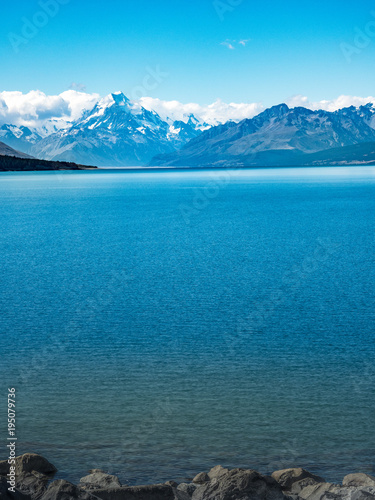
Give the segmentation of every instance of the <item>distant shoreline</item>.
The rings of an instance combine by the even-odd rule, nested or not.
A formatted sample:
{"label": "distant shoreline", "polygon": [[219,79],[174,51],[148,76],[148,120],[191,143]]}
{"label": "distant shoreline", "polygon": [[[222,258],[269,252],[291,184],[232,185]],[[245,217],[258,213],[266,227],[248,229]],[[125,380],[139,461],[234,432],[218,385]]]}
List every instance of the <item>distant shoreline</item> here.
{"label": "distant shoreline", "polygon": [[371,167],[375,167],[375,165],[367,164],[358,164],[356,165],[318,165],[314,166],[308,165],[274,166],[241,166],[211,167],[207,166],[203,167],[181,167],[183,166],[173,167],[168,166],[162,167],[136,167],[138,166],[130,167],[98,167],[94,169],[96,172],[111,173],[115,172],[132,173],[148,173],[185,172],[191,171],[194,172],[206,172],[210,171],[214,172],[227,171],[235,172],[246,171],[275,170],[292,169],[296,170],[300,169],[337,168],[352,168]]}
{"label": "distant shoreline", "polygon": [[31,158],[22,158],[14,156],[0,155],[0,172],[16,172],[39,171],[58,171],[81,170],[96,170],[98,167],[82,165],[70,162],[66,162],[42,160]]}
{"label": "distant shoreline", "polygon": [[368,163],[354,164],[310,165],[280,165],[258,166],[205,166],[201,167],[179,166],[135,166],[113,167],[101,167],[77,164],[72,162],[54,161],[18,158],[11,156],[4,156],[0,155],[0,172],[37,172],[70,171],[122,172],[162,172],[195,171],[228,171],[263,170],[302,169],[331,168],[348,168],[375,167],[375,164]]}

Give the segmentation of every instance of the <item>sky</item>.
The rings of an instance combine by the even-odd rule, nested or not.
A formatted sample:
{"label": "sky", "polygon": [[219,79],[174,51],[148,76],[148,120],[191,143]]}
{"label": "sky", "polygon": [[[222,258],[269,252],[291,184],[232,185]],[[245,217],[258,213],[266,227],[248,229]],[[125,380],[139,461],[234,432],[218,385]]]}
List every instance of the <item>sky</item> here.
{"label": "sky", "polygon": [[[366,0],[292,1],[256,0],[110,0],[20,0],[11,2],[3,0],[0,24],[0,112],[2,95],[6,92],[22,92],[22,98],[38,91],[51,100],[52,96],[70,95],[68,101],[91,102],[95,97],[121,90],[129,97],[158,104],[173,101],[185,104],[192,103],[207,111],[212,103],[217,103],[215,111],[233,113],[233,109],[222,110],[231,103],[239,103],[238,114],[250,115],[269,106],[283,102],[301,105],[327,107],[328,103],[348,102],[355,97],[365,99],[375,94],[375,2]],[[9,102],[3,99],[3,108]]]}

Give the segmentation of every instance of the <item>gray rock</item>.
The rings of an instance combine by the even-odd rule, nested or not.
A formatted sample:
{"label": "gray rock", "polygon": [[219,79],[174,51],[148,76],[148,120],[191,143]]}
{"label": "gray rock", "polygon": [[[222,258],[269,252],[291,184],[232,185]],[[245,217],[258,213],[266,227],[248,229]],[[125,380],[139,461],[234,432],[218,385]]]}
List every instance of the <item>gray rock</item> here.
{"label": "gray rock", "polygon": [[193,483],[202,484],[211,480],[208,474],[204,472],[201,472],[194,477],[192,481]]}
{"label": "gray rock", "polygon": [[154,485],[115,488],[107,490],[102,489],[100,490],[95,490],[95,496],[103,500],[175,500],[175,496],[173,488],[171,486],[164,484],[158,484]]}
{"label": "gray rock", "polygon": [[21,492],[16,488],[15,487],[15,492],[11,492],[8,490],[9,486],[9,485],[6,478],[4,477],[0,477],[0,499],[3,500],[30,500],[30,497]]}
{"label": "gray rock", "polygon": [[83,489],[89,490],[102,489],[108,489],[121,487],[121,484],[117,476],[112,475],[104,473],[104,472],[94,468],[94,472],[80,479],[80,483],[79,486]]}
{"label": "gray rock", "polygon": [[375,498],[375,488],[373,487],[358,487],[360,488],[355,488],[351,491],[350,496],[350,500],[374,500]]}
{"label": "gray rock", "polygon": [[284,491],[292,491],[293,484],[307,479],[315,481],[313,482],[307,481],[305,485],[301,483],[296,487],[294,493],[298,493],[302,488],[311,484],[322,483],[326,481],[324,479],[309,472],[304,469],[300,468],[290,468],[276,471],[272,473],[272,477],[276,480],[283,490]]}
{"label": "gray rock", "polygon": [[186,491],[177,488],[173,488],[174,495],[174,499],[177,500],[191,500],[191,494],[190,494]]}
{"label": "gray rock", "polygon": [[16,476],[16,485],[19,490],[23,493],[27,495],[33,500],[39,500],[43,495],[46,491],[49,478],[47,475],[34,471],[32,472],[25,472]]}
{"label": "gray rock", "polygon": [[320,484],[308,486],[301,491],[298,498],[305,500],[370,500],[375,499],[375,488],[369,487],[349,487],[328,483],[322,483]]}
{"label": "gray rock", "polygon": [[308,485],[299,493],[299,497],[304,500],[310,499],[310,500],[323,498],[327,493],[334,493],[338,486],[334,484],[330,483],[320,483],[318,484]]}
{"label": "gray rock", "polygon": [[300,480],[293,483],[290,489],[287,493],[290,494],[296,494],[298,495],[302,490],[308,486],[312,485],[316,485],[321,483],[325,481],[319,481],[311,477],[307,477],[305,478]]}
{"label": "gray rock", "polygon": [[197,485],[192,483],[182,483],[177,486],[177,490],[187,493],[190,497],[192,496],[194,492],[197,487]]}
{"label": "gray rock", "polygon": [[[57,470],[50,462],[43,457],[37,454],[31,453],[27,453],[16,457],[15,462],[16,474],[29,473],[35,471],[45,474],[54,474]],[[5,476],[9,473],[10,466],[7,461],[0,461],[0,475]]]}
{"label": "gray rock", "polygon": [[97,497],[91,494],[64,480],[56,480],[51,483],[45,493],[41,498],[41,500],[97,500]]}
{"label": "gray rock", "polygon": [[2,460],[4,461],[0,461],[0,476],[6,476],[8,474],[9,470],[9,465],[7,460]]}
{"label": "gray rock", "polygon": [[[27,453],[16,457],[14,467],[15,467],[16,487],[20,493],[22,493],[32,500],[38,500],[43,496],[46,491],[47,485],[53,473],[56,473],[56,468],[47,460],[41,456],[33,453]],[[5,476],[6,477],[10,470],[10,465],[7,460],[0,462],[0,475]]]}
{"label": "gray rock", "polygon": [[285,500],[280,486],[274,479],[268,476],[263,476],[254,470],[234,469],[225,473],[221,470],[215,468],[214,475],[210,482],[198,486],[194,492],[192,499],[197,500]]}
{"label": "gray rock", "polygon": [[167,481],[165,484],[172,487],[172,488],[176,488],[178,487],[178,483],[176,481],[170,480],[171,481]]}
{"label": "gray rock", "polygon": [[217,478],[229,472],[229,469],[227,469],[221,466],[222,465],[218,465],[214,467],[208,472],[208,475],[210,480],[212,479]]}
{"label": "gray rock", "polygon": [[367,474],[361,473],[353,473],[355,474],[350,474],[345,476],[342,482],[343,486],[350,486],[359,487],[364,486],[375,487],[375,477]]}

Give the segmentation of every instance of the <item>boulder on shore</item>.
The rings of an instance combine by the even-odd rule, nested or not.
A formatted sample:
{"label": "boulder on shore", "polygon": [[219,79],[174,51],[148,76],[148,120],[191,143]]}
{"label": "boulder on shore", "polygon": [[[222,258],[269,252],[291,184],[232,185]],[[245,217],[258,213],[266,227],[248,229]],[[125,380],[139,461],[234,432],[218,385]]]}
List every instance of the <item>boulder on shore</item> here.
{"label": "boulder on shore", "polygon": [[302,468],[290,468],[276,471],[272,473],[272,477],[276,480],[281,487],[283,491],[297,493],[307,486],[312,484],[323,483],[326,481],[322,478],[313,474]]}
{"label": "boulder on shore", "polygon": [[212,474],[208,474],[212,479],[208,482],[197,486],[192,496],[192,500],[233,500],[237,499],[246,500],[285,500],[280,485],[271,477],[262,475],[254,470],[236,469],[229,470],[225,473],[223,468],[219,469],[216,467]]}
{"label": "boulder on shore", "polygon": [[211,480],[217,478],[229,472],[229,469],[225,468],[220,465],[218,465],[214,467],[208,472],[209,479]]}
{"label": "boulder on shore", "polygon": [[[19,494],[23,494],[28,500],[39,500],[46,493],[47,485],[52,476],[57,470],[50,462],[40,455],[33,453],[26,453],[15,458],[15,464],[12,465],[15,467],[15,483]],[[6,461],[0,461],[0,476],[6,476],[9,474],[11,465]],[[8,495],[12,493],[8,491]]]}
{"label": "boulder on shore", "polygon": [[15,489],[15,492],[10,492],[8,488],[10,486],[9,485],[6,478],[1,476],[0,477],[0,499],[3,500],[28,500],[31,498],[30,497],[24,494],[17,489]]}
{"label": "boulder on shore", "polygon": [[41,500],[97,500],[97,497],[81,489],[69,482],[64,480],[56,480],[51,483],[45,493],[41,498]]}
{"label": "boulder on shore", "polygon": [[39,500],[43,496],[46,491],[49,478],[47,475],[34,471],[32,472],[24,472],[16,476],[16,485],[19,490],[23,493],[27,495],[33,500]]}
{"label": "boulder on shore", "polygon": [[[15,462],[16,474],[19,475],[23,473],[29,473],[35,471],[44,474],[54,474],[57,470],[49,461],[40,455],[33,453],[26,453],[15,458]],[[0,475],[5,476],[9,473],[10,465],[7,460],[3,460],[5,461],[0,461]]]}
{"label": "boulder on shore", "polygon": [[348,487],[330,483],[319,483],[321,484],[311,485],[306,487],[300,492],[298,498],[304,500],[368,500],[375,499],[375,488],[367,487]]}
{"label": "boulder on shore", "polygon": [[192,482],[198,484],[202,484],[207,482],[210,481],[210,478],[208,474],[204,472],[202,472],[198,474],[193,478]]}
{"label": "boulder on shore", "polygon": [[[124,487],[117,488],[96,490],[91,493],[102,500],[175,500],[174,490],[172,487],[166,484],[155,484],[155,485]],[[46,500],[50,499],[42,499]]]}
{"label": "boulder on shore", "polygon": [[117,476],[111,475],[104,472],[100,470],[96,469],[90,474],[80,479],[80,483],[79,486],[83,489],[89,490],[102,489],[109,489],[121,487],[121,484]]}
{"label": "boulder on shore", "polygon": [[178,492],[182,492],[186,494],[190,499],[194,492],[197,487],[197,484],[191,483],[180,483],[177,487]]}
{"label": "boulder on shore", "polygon": [[165,483],[142,486],[122,486],[118,477],[107,473],[100,469],[92,469],[89,474],[81,478],[81,482],[76,486],[65,480],[56,480],[48,484],[56,468],[42,456],[32,453],[28,453],[15,458],[15,491],[10,491],[7,475],[10,467],[7,460],[0,462],[0,500],[375,500],[375,477],[364,473],[349,474],[343,478],[342,485],[327,483],[324,479],[301,468],[293,468],[276,471],[271,476],[263,475],[254,470],[237,468],[230,470],[219,465],[213,467],[210,471],[197,474],[192,481],[178,484],[174,480]]}
{"label": "boulder on shore", "polygon": [[353,473],[355,474],[350,474],[345,476],[342,482],[343,486],[350,486],[359,487],[363,486],[365,487],[369,486],[371,487],[375,487],[375,477],[367,474],[361,473]]}

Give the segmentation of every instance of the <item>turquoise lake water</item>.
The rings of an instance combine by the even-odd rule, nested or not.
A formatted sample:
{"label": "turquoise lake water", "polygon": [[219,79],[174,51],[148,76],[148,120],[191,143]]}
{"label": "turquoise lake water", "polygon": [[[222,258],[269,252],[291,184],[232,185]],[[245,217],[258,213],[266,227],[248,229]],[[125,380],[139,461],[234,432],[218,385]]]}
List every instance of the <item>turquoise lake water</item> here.
{"label": "turquoise lake water", "polygon": [[1,458],[6,458],[6,387],[17,389],[17,424],[18,452],[32,451],[42,453],[59,468],[58,476],[77,482],[90,468],[103,467],[131,484],[186,479],[217,464],[254,468],[264,473],[291,466],[303,466],[331,480],[340,480],[348,472],[374,473],[375,441],[375,167],[268,169],[233,171],[117,171],[53,173],[0,173],[0,313],[0,378],[3,389],[0,402]]}

